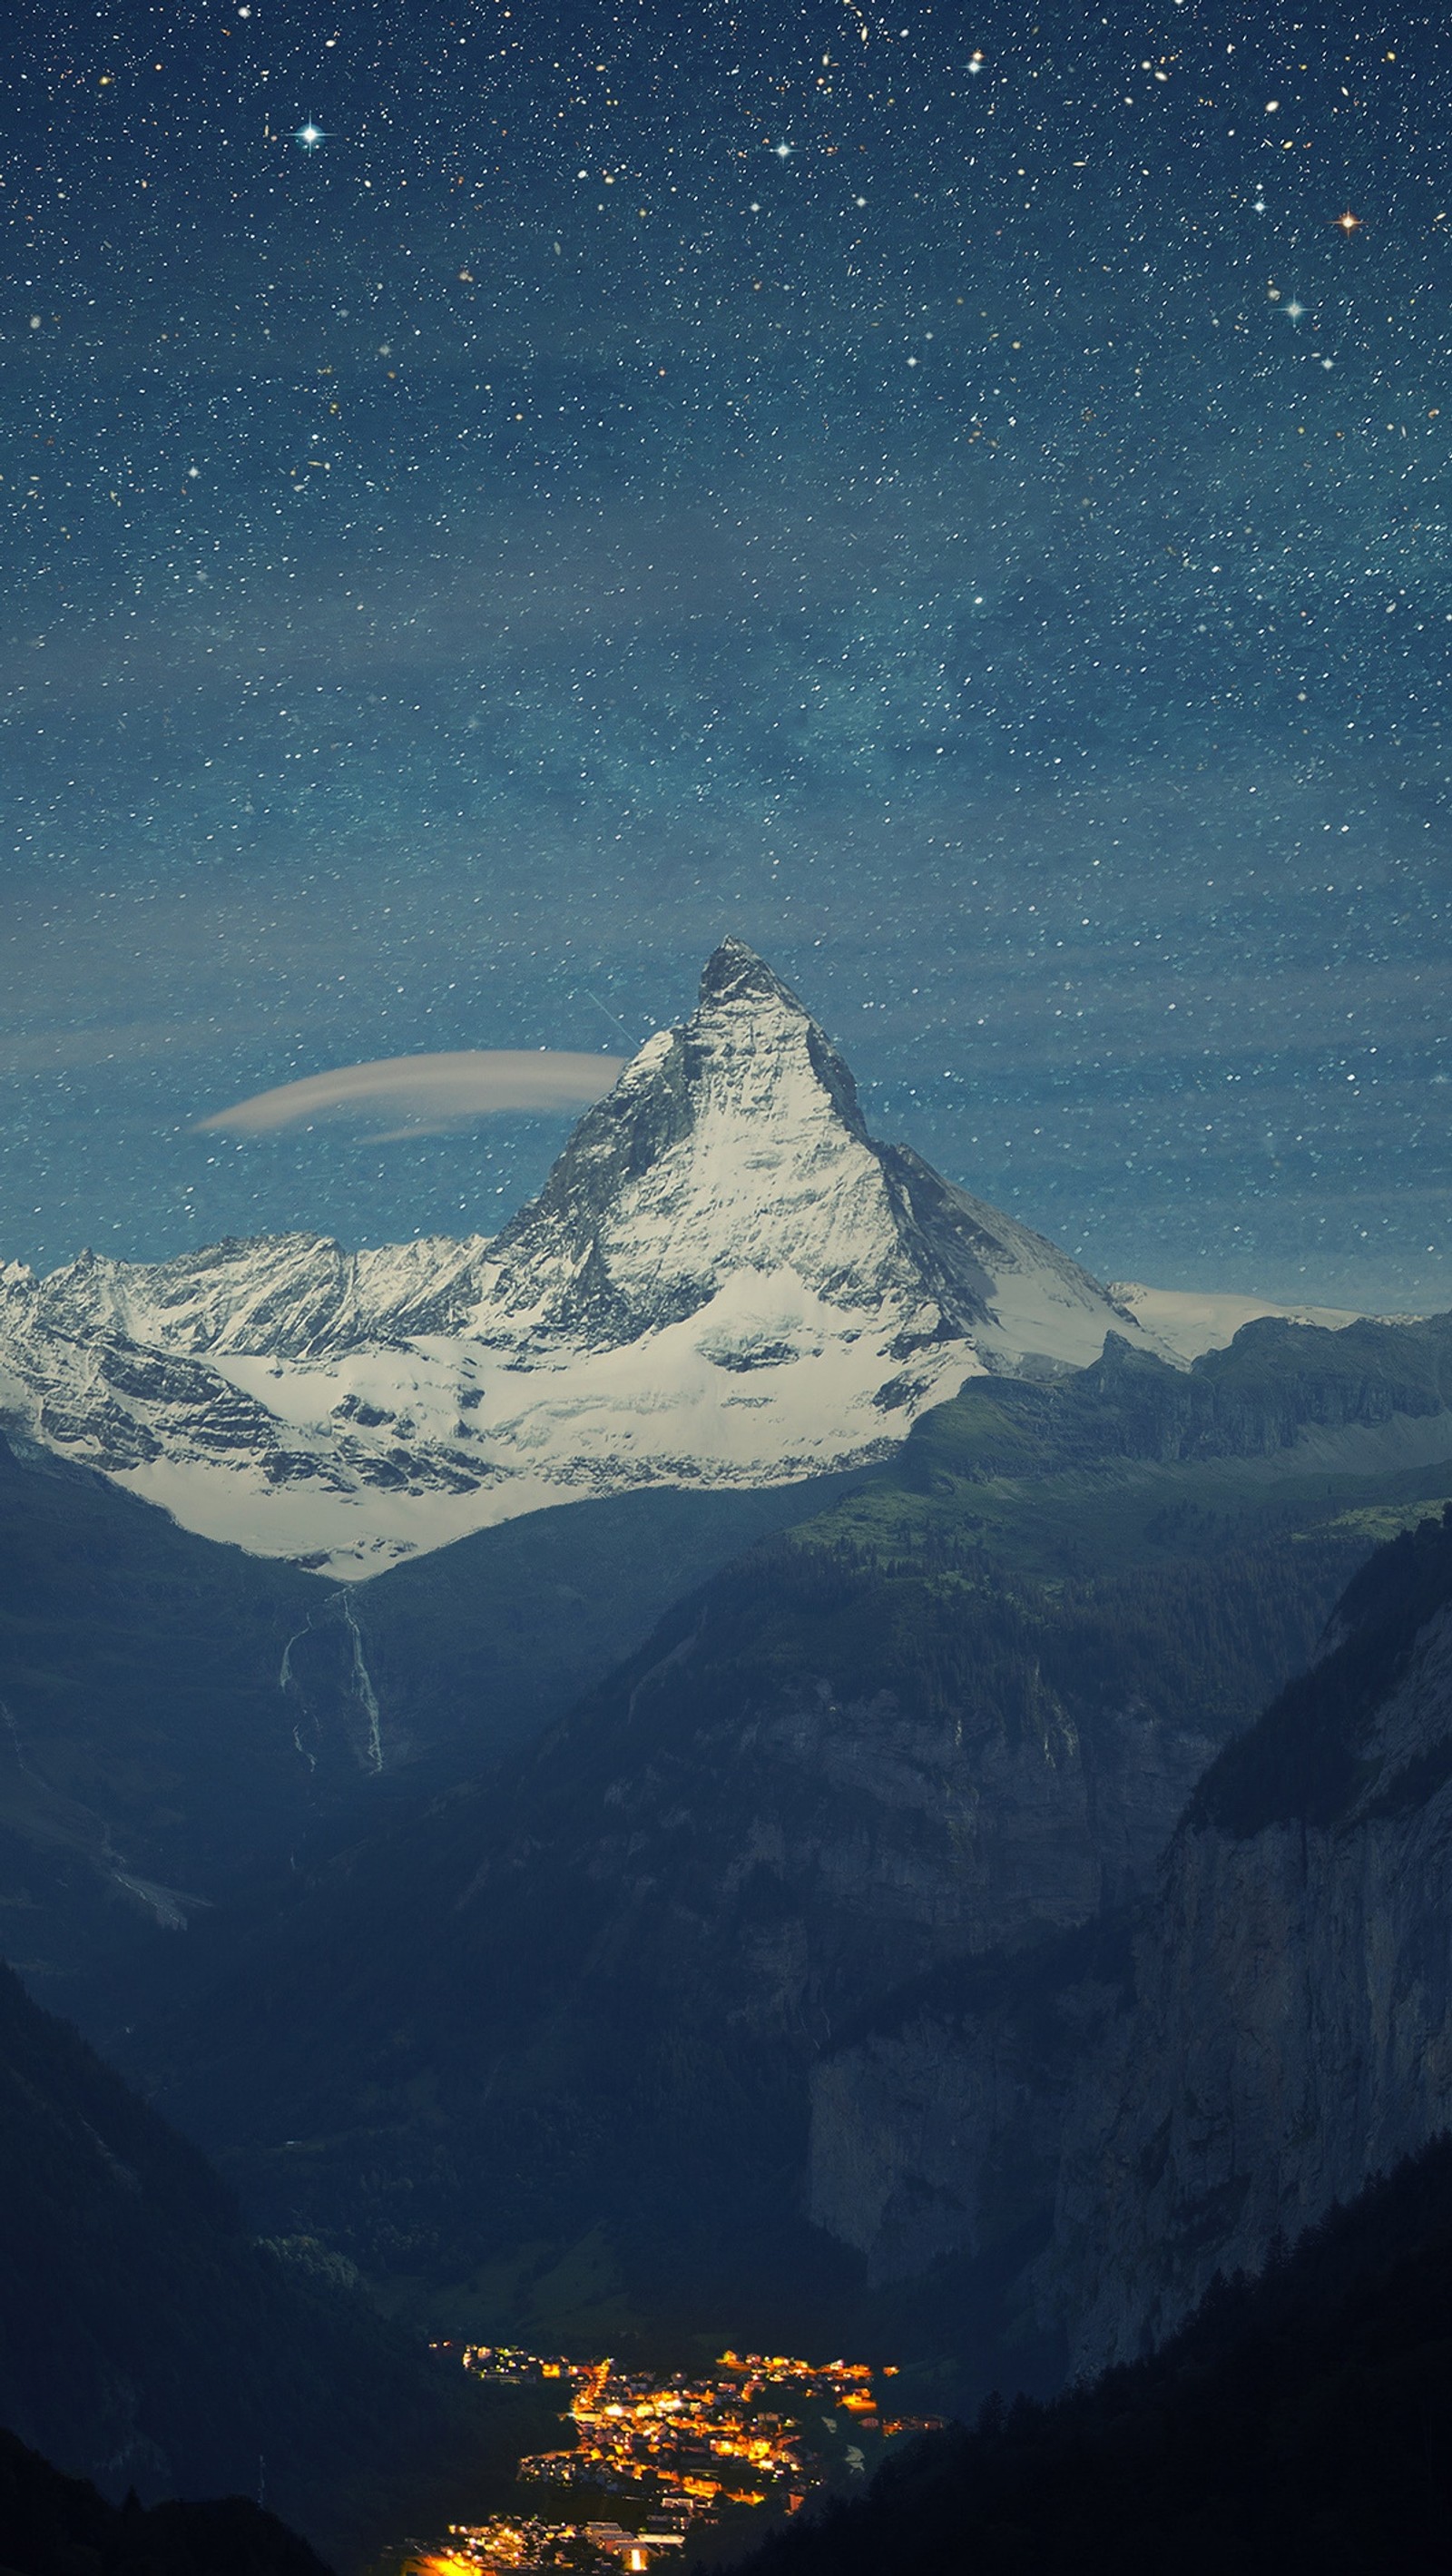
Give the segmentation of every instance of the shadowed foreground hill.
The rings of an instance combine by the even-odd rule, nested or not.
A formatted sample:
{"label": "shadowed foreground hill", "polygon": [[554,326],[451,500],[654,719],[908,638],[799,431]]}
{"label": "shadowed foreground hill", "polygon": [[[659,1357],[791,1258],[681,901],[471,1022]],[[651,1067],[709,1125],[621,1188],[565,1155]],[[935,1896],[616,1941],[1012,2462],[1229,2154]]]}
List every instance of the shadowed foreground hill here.
{"label": "shadowed foreground hill", "polygon": [[755,2576],[1050,2576],[1348,2576],[1445,2576],[1452,2563],[1452,2141],[1445,2139],[1322,2225],[1254,2282],[1215,2286],[1185,2330],[1154,2359],[1110,2374],[1048,2406],[990,2400],[977,2427],[926,2437],[883,2467],[865,2498],[775,2537],[748,2564]]}
{"label": "shadowed foreground hill", "polygon": [[356,2561],[399,2531],[487,2498],[539,2424],[516,2405],[491,2405],[483,2391],[383,2322],[346,2283],[346,2268],[305,2246],[279,2254],[245,2236],[229,2192],[209,2166],[95,2057],[75,2032],[31,2003],[9,1970],[0,1971],[0,2421],[67,2470],[83,2472],[115,2497],[134,2487],[143,2498],[258,2492],[342,2564]]}
{"label": "shadowed foreground hill", "polygon": [[651,1492],[561,1506],[472,1536],[357,1587],[332,1587],[292,1565],[198,1537],[91,1471],[0,1437],[0,1914],[6,1953],[34,1991],[95,2027],[114,1984],[126,2020],[183,1923],[320,1837],[364,1831],[536,1735],[643,1638],[667,1607],[763,1534],[820,1507],[852,1481],[841,1477],[768,1492]]}
{"label": "shadowed foreground hill", "polygon": [[630,2327],[710,2318],[726,2340],[799,2333],[808,2300],[855,2297],[861,2232],[833,2246],[807,2228],[809,2085],[833,2038],[899,1985],[956,1958],[1014,1953],[1142,1892],[1206,1763],[1303,1664],[1382,1525],[1452,1482],[1452,1324],[1245,1330],[1231,1351],[1184,1373],[1118,1344],[1066,1383],[979,1379],[920,1424],[895,1461],[816,1518],[766,1542],[671,1610],[642,1649],[514,1762],[307,1870],[248,1911],[219,1909],[172,1949],[173,1993],[115,2044],[245,2191],[269,2232],[324,2236],[444,2333],[621,2346]]}
{"label": "shadowed foreground hill", "polygon": [[130,2497],[122,2508],[107,2502],[90,2482],[66,2477],[9,2433],[0,2431],[0,2558],[9,2576],[327,2576],[323,2564],[310,2547],[275,2517],[244,2497],[202,2502],[168,2501],[147,2510]]}

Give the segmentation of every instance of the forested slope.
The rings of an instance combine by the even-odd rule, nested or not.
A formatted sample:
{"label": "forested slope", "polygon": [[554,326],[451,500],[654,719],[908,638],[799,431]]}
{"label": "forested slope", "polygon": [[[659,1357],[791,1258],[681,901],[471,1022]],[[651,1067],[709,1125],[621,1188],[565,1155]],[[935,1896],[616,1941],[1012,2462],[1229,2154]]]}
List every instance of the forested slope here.
{"label": "forested slope", "polygon": [[8,2432],[0,2431],[0,2558],[9,2576],[327,2576],[323,2564],[308,2544],[251,2499],[234,2497],[202,2501],[168,2500],[147,2509],[132,2495],[119,2507],[101,2496],[90,2481],[66,2477]]}
{"label": "forested slope", "polygon": [[992,2400],[975,2428],[922,2437],[883,2467],[866,2496],[773,2538],[748,2564],[754,2576],[1068,2576],[1346,2576],[1443,2576],[1452,2562],[1452,2145],[1445,2141],[1327,2221],[1258,2280],[1215,2288],[1191,2322],[1157,2358],[1117,2371],[1048,2405]]}
{"label": "forested slope", "polygon": [[265,2493],[280,2513],[347,2562],[418,2517],[428,2521],[452,2501],[486,2496],[533,2426],[379,2319],[317,2247],[262,2248],[245,2234],[231,2193],[206,2163],[96,2058],[75,2032],[30,2002],[8,1969],[0,1974],[0,2423],[66,2469],[98,2480],[113,2498],[133,2486],[145,2497]]}

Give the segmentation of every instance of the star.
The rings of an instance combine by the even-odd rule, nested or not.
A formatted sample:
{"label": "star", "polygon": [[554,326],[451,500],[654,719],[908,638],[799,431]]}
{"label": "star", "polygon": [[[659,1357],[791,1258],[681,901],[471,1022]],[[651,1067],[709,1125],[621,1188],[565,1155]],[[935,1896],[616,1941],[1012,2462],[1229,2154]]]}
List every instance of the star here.
{"label": "star", "polygon": [[784,160],[792,155],[793,148],[788,142],[780,142],[773,149],[775,157]]}
{"label": "star", "polygon": [[1348,209],[1335,219],[1336,226],[1349,236],[1354,231],[1361,228],[1361,219]]}
{"label": "star", "polygon": [[294,139],[300,147],[309,152],[314,151],[325,137],[324,131],[317,126],[310,116],[303,126],[296,132]]}
{"label": "star", "polygon": [[1283,310],[1287,317],[1295,320],[1301,318],[1306,308],[1297,300],[1293,299],[1284,305]]}

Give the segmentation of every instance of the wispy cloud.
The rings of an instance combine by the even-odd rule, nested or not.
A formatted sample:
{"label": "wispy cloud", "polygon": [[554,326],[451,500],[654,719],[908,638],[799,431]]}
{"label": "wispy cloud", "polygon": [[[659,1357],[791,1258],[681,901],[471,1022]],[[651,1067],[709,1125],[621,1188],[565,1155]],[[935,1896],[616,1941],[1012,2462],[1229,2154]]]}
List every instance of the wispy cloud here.
{"label": "wispy cloud", "polygon": [[502,1111],[546,1111],[587,1105],[610,1088],[624,1061],[614,1056],[567,1052],[498,1051],[449,1052],[382,1060],[329,1070],[248,1098],[197,1121],[199,1130],[257,1135],[326,1118],[351,1118],[370,1123],[386,1118],[389,1136],[441,1132],[484,1114]]}

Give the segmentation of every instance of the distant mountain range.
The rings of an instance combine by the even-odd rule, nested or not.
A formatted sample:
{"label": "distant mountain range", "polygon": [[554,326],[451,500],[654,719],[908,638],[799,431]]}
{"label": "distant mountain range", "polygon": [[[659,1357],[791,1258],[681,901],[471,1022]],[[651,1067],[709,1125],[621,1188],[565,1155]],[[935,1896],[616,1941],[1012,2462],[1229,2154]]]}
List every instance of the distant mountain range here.
{"label": "distant mountain range", "polygon": [[1098,1357],[1107,1329],[1163,1349],[1123,1302],[1042,1237],[945,1181],[914,1153],[869,1138],[847,1066],[800,1002],[748,948],[728,939],[707,962],[697,1011],[683,1027],[657,1032],[577,1128],[538,1198],[491,1240],[430,1238],[363,1253],[308,1235],[225,1242],[157,1265],[120,1264],[88,1253],[43,1280],[17,1265],[0,1274],[0,1414],[18,1432],[166,1507],[186,1528],[352,1578],[542,1505],[656,1484],[750,1488],[885,1457],[919,1415],[973,1373],[1080,1367]]}

